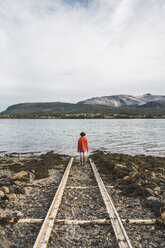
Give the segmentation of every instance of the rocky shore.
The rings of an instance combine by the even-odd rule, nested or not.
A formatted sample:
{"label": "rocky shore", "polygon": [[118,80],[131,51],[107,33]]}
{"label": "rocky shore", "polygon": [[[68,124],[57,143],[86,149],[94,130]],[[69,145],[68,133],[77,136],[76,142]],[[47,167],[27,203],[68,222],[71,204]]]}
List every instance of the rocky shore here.
{"label": "rocky shore", "polygon": [[142,202],[144,206],[151,209],[154,213],[156,218],[160,218],[160,222],[165,222],[165,157],[157,157],[141,155],[133,156],[122,154],[114,154],[108,153],[101,151],[95,151],[91,157],[95,162],[101,174],[106,175],[106,179],[109,183],[111,182],[116,188],[120,190],[120,194],[131,197],[135,198],[140,197]]}
{"label": "rocky shore", "polygon": [[[33,245],[41,225],[41,223],[35,224],[18,224],[20,218],[28,218],[37,219],[44,218],[53,198],[69,160],[69,156],[56,154],[50,152],[38,156],[34,155],[26,156],[15,154],[10,154],[0,158],[0,247],[7,248],[19,248],[24,247],[25,241],[28,248],[33,247]],[[149,248],[158,247],[164,247],[165,200],[165,158],[140,155],[141,156],[132,156],[121,154],[113,154],[100,151],[95,151],[91,156],[98,168],[105,185],[113,186],[113,188],[107,188],[122,219],[157,219],[157,223],[153,225],[133,225],[125,224],[126,229],[130,237],[134,247],[145,247]],[[58,214],[57,219],[78,219],[83,220],[108,218],[104,205],[91,169],[88,162],[85,168],[81,168],[76,158],[67,183],[68,188],[64,192],[64,196]],[[111,227],[106,225],[81,226],[55,224],[53,231],[53,235],[50,240],[48,247],[112,247],[117,248],[113,232]],[[90,189],[73,189],[68,187],[70,186],[90,186],[94,187]]]}

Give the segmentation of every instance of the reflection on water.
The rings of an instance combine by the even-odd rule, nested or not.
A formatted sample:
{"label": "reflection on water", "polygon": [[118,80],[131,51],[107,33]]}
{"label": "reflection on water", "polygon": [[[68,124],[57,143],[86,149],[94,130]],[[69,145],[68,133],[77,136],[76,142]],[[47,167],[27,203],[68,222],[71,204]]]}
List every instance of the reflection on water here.
{"label": "reflection on water", "polygon": [[106,150],[112,152],[134,154],[147,154],[165,156],[165,120],[152,120],[128,119],[106,120],[85,120],[87,119],[79,120],[34,120],[32,119],[16,120],[0,119],[0,153],[5,152],[44,152],[52,150],[59,153],[76,154],[77,150],[77,141],[79,137],[79,133],[82,131],[86,132],[90,147],[90,151],[97,149]]}

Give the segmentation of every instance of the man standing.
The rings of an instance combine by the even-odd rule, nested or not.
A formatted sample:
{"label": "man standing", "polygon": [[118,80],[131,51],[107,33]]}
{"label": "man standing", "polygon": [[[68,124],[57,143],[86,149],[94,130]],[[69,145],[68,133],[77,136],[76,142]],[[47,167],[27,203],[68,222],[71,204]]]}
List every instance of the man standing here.
{"label": "man standing", "polygon": [[86,159],[86,152],[87,152],[89,151],[87,138],[84,136],[87,135],[83,132],[79,134],[81,135],[81,136],[78,141],[78,152],[80,152],[80,158],[81,166],[85,165]]}

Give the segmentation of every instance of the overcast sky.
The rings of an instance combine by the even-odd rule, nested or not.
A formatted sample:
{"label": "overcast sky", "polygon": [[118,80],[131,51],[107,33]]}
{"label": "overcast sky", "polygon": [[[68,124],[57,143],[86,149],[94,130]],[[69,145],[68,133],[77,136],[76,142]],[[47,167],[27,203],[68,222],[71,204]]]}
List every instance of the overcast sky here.
{"label": "overcast sky", "polygon": [[165,95],[165,0],[54,0],[0,0],[0,110],[3,110],[10,105],[23,102],[56,101],[71,102],[75,102],[96,96],[123,94],[139,95],[148,93]]}

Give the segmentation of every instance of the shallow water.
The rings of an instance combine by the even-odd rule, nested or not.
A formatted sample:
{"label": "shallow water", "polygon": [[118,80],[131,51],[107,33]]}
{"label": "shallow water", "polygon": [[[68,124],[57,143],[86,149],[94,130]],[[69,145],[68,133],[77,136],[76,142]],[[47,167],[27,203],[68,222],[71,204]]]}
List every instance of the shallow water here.
{"label": "shallow water", "polygon": [[43,120],[39,119],[0,119],[0,154],[2,155],[6,153],[16,152],[20,153],[29,152],[46,152],[52,150],[58,153],[73,154],[77,155],[77,141],[79,137],[79,133],[83,131],[86,132],[91,152],[96,149],[103,149],[111,152],[133,154],[141,154],[165,156],[165,119],[106,119],[91,120],[87,119],[69,120],[47,119]]}

